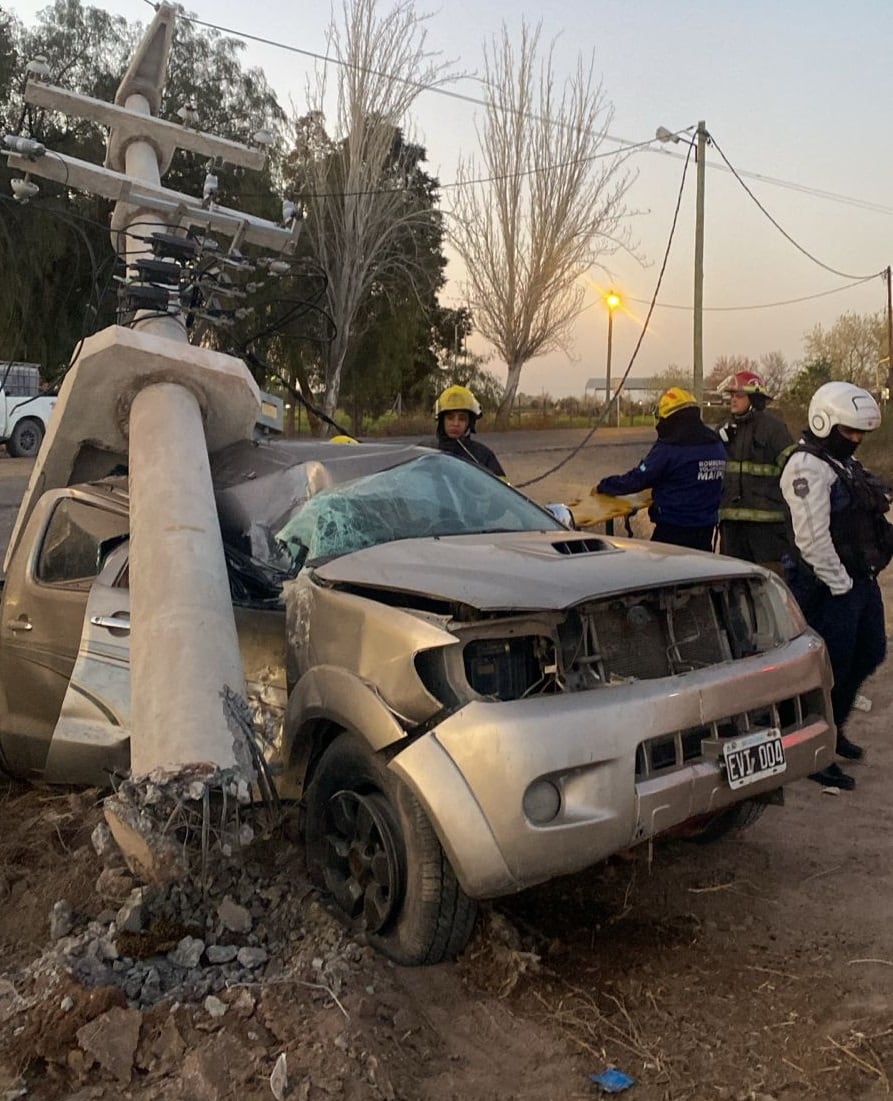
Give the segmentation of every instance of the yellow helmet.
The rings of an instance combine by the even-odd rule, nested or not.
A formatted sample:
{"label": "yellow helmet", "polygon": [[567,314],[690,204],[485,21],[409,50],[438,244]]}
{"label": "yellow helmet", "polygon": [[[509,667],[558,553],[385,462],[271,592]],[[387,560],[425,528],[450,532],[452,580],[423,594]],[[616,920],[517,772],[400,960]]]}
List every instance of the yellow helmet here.
{"label": "yellow helmet", "polygon": [[459,385],[454,385],[445,389],[436,401],[434,409],[435,417],[448,412],[466,412],[475,418],[480,416],[482,412],[481,406],[470,389]]}
{"label": "yellow helmet", "polygon": [[698,403],[693,393],[681,387],[671,387],[660,396],[658,403],[658,418],[663,419],[684,408],[698,407]]}
{"label": "yellow helmet", "polygon": [[339,434],[330,438],[329,442],[339,444],[357,444],[359,441],[348,435],[344,434]]}

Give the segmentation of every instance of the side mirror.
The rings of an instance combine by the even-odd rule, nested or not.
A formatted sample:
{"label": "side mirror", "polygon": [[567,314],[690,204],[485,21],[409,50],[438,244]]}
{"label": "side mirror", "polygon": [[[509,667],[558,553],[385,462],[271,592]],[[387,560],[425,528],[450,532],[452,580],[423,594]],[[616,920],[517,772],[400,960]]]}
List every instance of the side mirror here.
{"label": "side mirror", "polygon": [[566,504],[560,503],[550,503],[545,505],[545,508],[557,521],[570,530],[579,530],[572,511]]}

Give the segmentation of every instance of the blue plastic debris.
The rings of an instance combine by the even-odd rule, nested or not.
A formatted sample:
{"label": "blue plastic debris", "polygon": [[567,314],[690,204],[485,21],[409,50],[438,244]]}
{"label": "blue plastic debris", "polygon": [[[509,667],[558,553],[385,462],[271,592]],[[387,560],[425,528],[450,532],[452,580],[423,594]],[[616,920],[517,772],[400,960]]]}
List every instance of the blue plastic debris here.
{"label": "blue plastic debris", "polygon": [[600,1087],[603,1092],[612,1094],[621,1092],[635,1084],[635,1079],[613,1067],[609,1067],[600,1074],[590,1074],[591,1081]]}

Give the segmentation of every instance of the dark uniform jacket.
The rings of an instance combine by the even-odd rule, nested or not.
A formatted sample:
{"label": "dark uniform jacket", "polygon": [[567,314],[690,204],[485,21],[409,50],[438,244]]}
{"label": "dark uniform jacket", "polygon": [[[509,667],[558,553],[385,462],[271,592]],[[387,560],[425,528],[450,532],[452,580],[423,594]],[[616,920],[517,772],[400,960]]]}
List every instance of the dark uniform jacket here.
{"label": "dark uniform jacket", "polygon": [[765,410],[751,410],[743,417],[733,419],[720,429],[720,434],[726,442],[727,459],[722,500],[719,513],[720,522],[731,521],[785,523],[786,512],[779,481],[784,463],[794,446],[794,442],[784,422]]}
{"label": "dark uniform jacket", "polygon": [[445,452],[464,460],[481,466],[497,476],[505,480],[505,472],[492,450],[469,434],[458,439],[437,435],[433,441],[426,441],[426,445]]}
{"label": "dark uniform jacket", "polygon": [[652,491],[652,504],[648,511],[652,522],[685,527],[707,527],[715,525],[722,489],[723,472],[726,464],[724,445],[715,431],[702,423],[698,409],[682,409],[657,423],[658,440],[638,466],[625,474],[604,478],[597,484],[597,491],[616,496],[639,492],[650,487]]}

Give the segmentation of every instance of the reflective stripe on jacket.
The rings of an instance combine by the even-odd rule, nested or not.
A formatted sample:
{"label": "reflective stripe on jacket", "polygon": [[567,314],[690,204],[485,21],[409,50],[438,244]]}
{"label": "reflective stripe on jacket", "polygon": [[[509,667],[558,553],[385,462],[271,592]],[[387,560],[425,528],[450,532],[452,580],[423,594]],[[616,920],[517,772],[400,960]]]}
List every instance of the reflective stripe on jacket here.
{"label": "reflective stripe on jacket", "polygon": [[751,410],[748,414],[723,426],[720,433],[726,441],[727,461],[722,500],[719,515],[720,522],[727,521],[785,523],[786,515],[779,479],[785,463],[796,445],[783,421],[765,410]]}

